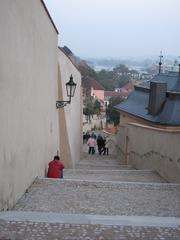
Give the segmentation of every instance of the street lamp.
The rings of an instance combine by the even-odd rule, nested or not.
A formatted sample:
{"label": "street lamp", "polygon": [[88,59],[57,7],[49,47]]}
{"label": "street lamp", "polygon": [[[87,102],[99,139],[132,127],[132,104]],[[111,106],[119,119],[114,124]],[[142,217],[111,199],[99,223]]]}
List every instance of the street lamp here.
{"label": "street lamp", "polygon": [[65,106],[66,106],[66,105],[71,103],[71,98],[75,96],[74,95],[76,87],[76,85],[78,84],[74,83],[72,75],[71,74],[69,82],[66,83],[66,87],[67,97],[69,97],[69,100],[67,101],[56,101],[56,108],[61,108]]}

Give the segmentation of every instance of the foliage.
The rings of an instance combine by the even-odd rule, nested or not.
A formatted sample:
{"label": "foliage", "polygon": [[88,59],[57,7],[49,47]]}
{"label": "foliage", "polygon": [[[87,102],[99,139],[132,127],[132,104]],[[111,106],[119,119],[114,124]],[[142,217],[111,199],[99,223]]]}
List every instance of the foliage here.
{"label": "foliage", "polygon": [[131,77],[135,72],[131,70],[128,69],[128,67],[122,64],[120,64],[120,65],[114,68],[113,71],[101,70],[101,71],[96,73],[96,78],[105,89],[110,91],[114,91],[115,88],[119,88],[125,85],[126,84],[131,81]]}
{"label": "foliage", "polygon": [[107,120],[109,122],[113,122],[116,127],[119,124],[120,120],[120,113],[115,110],[114,109],[113,107],[118,104],[122,102],[123,100],[122,98],[118,97],[113,97],[109,100],[110,102],[110,103],[106,110]]}
{"label": "foliage", "polygon": [[121,64],[117,66],[112,70],[117,74],[119,74],[126,75],[128,72],[129,74],[130,69],[129,71],[128,67],[122,64]]}
{"label": "foliage", "polygon": [[94,103],[94,108],[95,114],[99,115],[100,113],[100,109],[101,105],[100,107],[100,102],[96,99]]}
{"label": "foliage", "polygon": [[92,97],[86,97],[84,100],[84,104],[83,113],[86,115],[100,114],[100,104],[98,100],[96,100]]}
{"label": "foliage", "polygon": [[82,76],[85,77],[87,76],[93,78],[99,82],[107,91],[114,91],[115,88],[119,88],[122,87],[129,82],[130,82],[133,75],[133,74],[138,73],[137,71],[128,69],[127,65],[121,64],[117,66],[112,70],[111,71],[107,70],[104,70],[104,69],[98,72],[94,71],[94,69],[89,66],[86,61],[82,60],[78,65],[78,68],[81,73]]}
{"label": "foliage", "polygon": [[114,81],[114,75],[113,71],[101,70],[101,71],[96,73],[96,78],[99,83],[107,90],[113,91],[114,89],[115,82]]}
{"label": "foliage", "polygon": [[95,73],[94,69],[91,68],[86,62],[87,61],[81,61],[78,66],[79,71],[80,71],[82,76],[84,77],[88,76],[94,78],[96,78],[96,71]]}

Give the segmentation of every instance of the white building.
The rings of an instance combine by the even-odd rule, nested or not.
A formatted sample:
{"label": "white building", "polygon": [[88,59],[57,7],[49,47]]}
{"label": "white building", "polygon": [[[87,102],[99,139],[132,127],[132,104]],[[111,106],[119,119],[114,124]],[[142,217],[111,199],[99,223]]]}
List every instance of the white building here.
{"label": "white building", "polygon": [[[80,100],[81,76],[70,60],[65,57],[58,49],[58,32],[42,0],[2,0],[0,3],[0,42],[1,46],[0,59],[0,147],[0,210],[10,208],[14,205],[37,176],[44,177],[47,170],[48,163],[59,149],[64,161],[66,157],[65,166],[74,166],[75,156],[78,161],[80,146],[80,133],[81,117]],[[77,89],[72,104],[62,109],[56,109],[56,101],[63,97],[62,101],[66,98],[64,94],[61,96],[60,91],[63,92],[64,84],[69,78],[71,73],[77,85]],[[73,123],[73,127],[70,132],[70,123],[71,119]],[[68,149],[64,152],[64,146],[67,142]],[[62,133],[66,143],[62,142]],[[76,144],[72,144],[76,136]],[[64,125],[66,125],[66,130],[63,129]]]}

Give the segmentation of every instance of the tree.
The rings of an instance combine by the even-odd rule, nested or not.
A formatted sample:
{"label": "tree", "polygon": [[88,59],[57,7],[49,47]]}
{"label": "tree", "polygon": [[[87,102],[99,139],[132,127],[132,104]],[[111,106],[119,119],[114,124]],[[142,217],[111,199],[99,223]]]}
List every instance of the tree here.
{"label": "tree", "polygon": [[86,97],[84,100],[84,104],[83,113],[86,115],[93,115],[94,113],[94,108],[93,97]]}
{"label": "tree", "polygon": [[88,116],[96,114],[99,115],[100,113],[100,103],[97,99],[96,101],[93,97],[86,97],[84,100],[84,104],[83,113]]}
{"label": "tree", "polygon": [[102,69],[104,70],[100,70],[102,71],[96,73],[96,78],[97,80],[106,90],[113,91],[115,86],[114,75],[113,71],[109,71]]}
{"label": "tree", "polygon": [[101,106],[100,107],[100,102],[96,99],[94,103],[94,110],[95,114],[99,115],[100,114],[100,110]]}
{"label": "tree", "polygon": [[82,61],[78,64],[78,68],[81,73],[81,74],[83,77],[90,76],[88,77],[96,78],[96,72],[93,70],[95,69],[93,69],[88,65],[86,61]]}
{"label": "tree", "polygon": [[119,112],[116,111],[113,107],[118,104],[122,102],[123,100],[122,98],[118,97],[113,97],[109,99],[110,103],[106,110],[107,121],[109,122],[113,122],[116,127],[119,124],[120,120],[120,116]]}
{"label": "tree", "polygon": [[118,74],[125,75],[129,73],[130,71],[126,65],[122,64],[121,64],[117,66],[113,69],[114,72]]}
{"label": "tree", "polygon": [[120,89],[122,87],[131,81],[131,79],[130,75],[126,75],[124,76],[118,76],[117,79],[117,83],[118,83],[117,85]]}
{"label": "tree", "polygon": [[120,65],[114,68],[113,71],[101,70],[101,71],[96,73],[96,78],[105,89],[109,91],[114,91],[115,88],[118,88],[123,86],[129,82],[131,81],[131,70],[127,69],[129,68],[122,64],[120,64]]}

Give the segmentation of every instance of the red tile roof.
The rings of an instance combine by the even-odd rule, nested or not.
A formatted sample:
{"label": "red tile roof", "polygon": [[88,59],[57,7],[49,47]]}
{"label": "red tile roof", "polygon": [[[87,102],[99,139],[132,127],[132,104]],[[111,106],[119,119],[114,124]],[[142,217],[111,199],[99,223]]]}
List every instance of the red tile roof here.
{"label": "red tile roof", "polygon": [[129,93],[130,92],[121,92],[109,91],[105,91],[104,95],[106,96],[104,97],[119,97],[117,96],[122,97],[128,97]]}
{"label": "red tile roof", "polygon": [[87,77],[82,78],[83,86],[89,88],[93,88],[95,90],[105,90],[105,89],[99,82],[94,79],[87,76]]}
{"label": "red tile roof", "polygon": [[94,79],[91,79],[91,88],[92,86],[94,90],[105,90],[105,88],[98,82]]}
{"label": "red tile roof", "polygon": [[128,90],[126,91],[130,90],[134,90],[134,83],[130,82],[128,83],[121,88]]}

